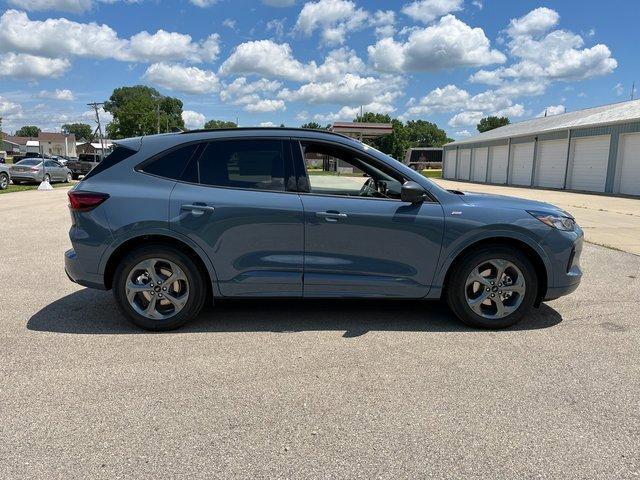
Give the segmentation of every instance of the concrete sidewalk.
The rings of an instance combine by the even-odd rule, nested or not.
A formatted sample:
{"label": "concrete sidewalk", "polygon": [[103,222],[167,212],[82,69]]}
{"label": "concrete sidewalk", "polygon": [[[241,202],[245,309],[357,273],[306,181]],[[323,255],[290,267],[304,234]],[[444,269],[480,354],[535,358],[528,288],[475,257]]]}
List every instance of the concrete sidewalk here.
{"label": "concrete sidewalk", "polygon": [[589,242],[640,255],[640,199],[607,196],[551,190],[536,189],[519,187],[489,185],[439,179],[432,179],[442,187],[448,189],[456,189],[464,191],[487,193],[519,197],[551,203],[564,209],[571,213],[585,232],[585,238]]}

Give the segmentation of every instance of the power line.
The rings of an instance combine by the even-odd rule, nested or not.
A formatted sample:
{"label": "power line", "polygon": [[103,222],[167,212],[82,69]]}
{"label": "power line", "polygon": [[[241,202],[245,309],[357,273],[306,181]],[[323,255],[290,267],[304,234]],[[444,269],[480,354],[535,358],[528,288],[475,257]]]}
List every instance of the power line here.
{"label": "power line", "polygon": [[95,102],[87,104],[88,106],[94,109],[96,117],[97,129],[99,136],[101,148],[101,152],[100,156],[101,160],[104,158],[104,154],[105,148],[103,140],[103,136],[99,114],[99,107],[102,107],[104,104],[104,102]]}

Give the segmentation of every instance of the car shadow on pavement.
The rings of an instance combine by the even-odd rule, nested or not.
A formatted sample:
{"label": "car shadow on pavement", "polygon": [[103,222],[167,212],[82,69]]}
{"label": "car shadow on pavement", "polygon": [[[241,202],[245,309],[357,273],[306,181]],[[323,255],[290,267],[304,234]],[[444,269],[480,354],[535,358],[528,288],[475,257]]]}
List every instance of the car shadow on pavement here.
{"label": "car shadow on pavement", "polygon": [[[333,330],[344,331],[344,338],[360,336],[370,331],[462,332],[478,332],[458,321],[443,302],[432,301],[328,300],[236,300],[216,303],[216,307],[206,307],[198,318],[180,329],[179,333],[200,332],[288,332]],[[28,320],[27,329],[36,331],[81,334],[121,334],[148,333],[130,324],[118,310],[110,292],[87,289],[83,289],[62,298],[46,306]],[[555,326],[562,321],[561,315],[549,306],[543,304],[540,309],[534,310],[518,324],[506,331],[542,329]]]}

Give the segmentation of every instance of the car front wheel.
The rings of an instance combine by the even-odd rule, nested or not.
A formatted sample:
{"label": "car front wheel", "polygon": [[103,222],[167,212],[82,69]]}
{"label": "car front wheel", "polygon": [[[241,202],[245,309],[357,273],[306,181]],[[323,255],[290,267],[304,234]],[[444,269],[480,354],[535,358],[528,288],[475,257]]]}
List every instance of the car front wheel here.
{"label": "car front wheel", "polygon": [[0,190],[3,190],[7,188],[9,184],[9,176],[5,173],[0,173]]}
{"label": "car front wheel", "polygon": [[175,329],[196,317],[203,307],[207,290],[201,273],[191,258],[179,250],[165,246],[147,246],[136,250],[125,256],[115,271],[113,286],[114,296],[121,311],[136,325],[146,330],[163,331]]}
{"label": "car front wheel", "polygon": [[535,268],[525,254],[514,248],[503,246],[490,246],[468,253],[458,262],[446,288],[446,295],[449,306],[458,317],[468,325],[481,328],[504,328],[514,325],[529,311],[534,304],[537,296],[538,283]]}

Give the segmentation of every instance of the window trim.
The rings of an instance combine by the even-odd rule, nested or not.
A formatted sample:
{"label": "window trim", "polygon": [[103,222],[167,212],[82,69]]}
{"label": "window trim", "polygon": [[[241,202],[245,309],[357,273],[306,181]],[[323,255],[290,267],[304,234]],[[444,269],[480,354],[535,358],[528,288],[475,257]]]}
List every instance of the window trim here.
{"label": "window trim", "polygon": [[[366,164],[370,162],[376,167],[381,164],[384,168],[392,171],[406,182],[411,180],[393,167],[366,153],[347,145],[342,144],[321,139],[298,137],[291,137],[290,142],[297,143],[300,153],[300,158],[297,162],[294,158],[294,165],[302,163],[303,175],[307,179],[307,183],[310,185],[309,177],[306,165],[304,159],[304,153],[302,147],[302,142],[319,143],[337,147],[348,151],[358,156],[362,156]],[[299,195],[308,195],[326,197],[365,200],[375,200],[390,201],[404,203],[401,199],[369,197],[317,193],[311,192],[298,191]],[[436,204],[440,203],[429,191],[425,189],[426,196],[424,203]],[[293,144],[292,146],[292,156],[293,154]]]}
{"label": "window trim", "polygon": [[180,178],[183,175],[188,165],[193,159],[195,155],[200,155],[201,145],[205,142],[202,140],[196,140],[178,144],[159,152],[137,164],[133,168],[135,172],[170,181],[180,181],[180,179],[175,179],[145,171],[144,167],[155,162],[170,153],[181,148],[196,144],[196,148],[189,158],[185,163],[184,167],[180,173]]}

